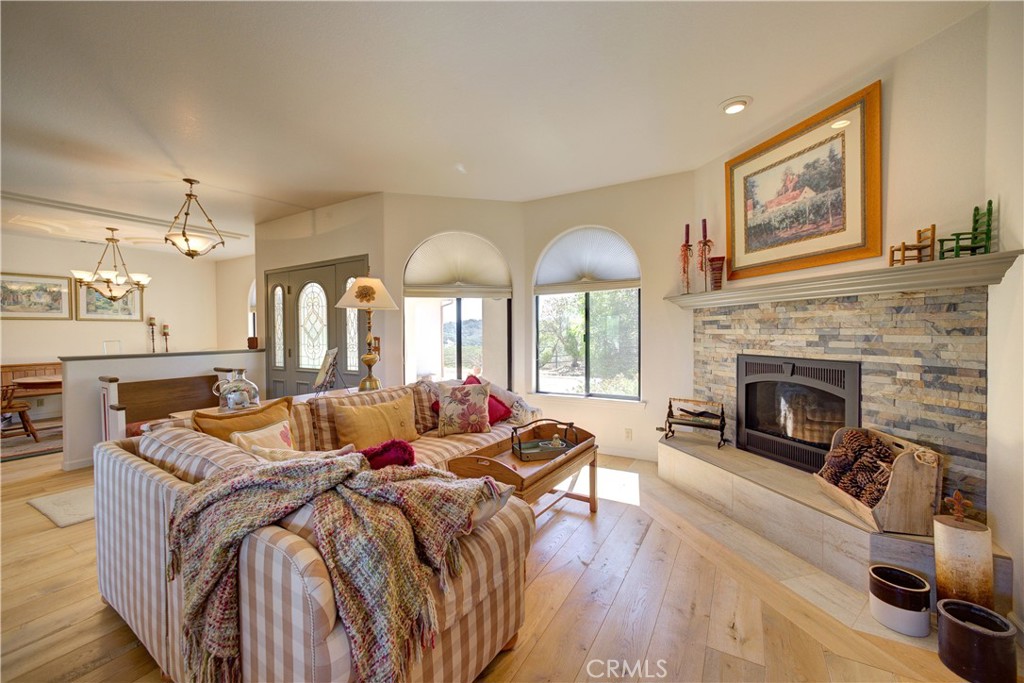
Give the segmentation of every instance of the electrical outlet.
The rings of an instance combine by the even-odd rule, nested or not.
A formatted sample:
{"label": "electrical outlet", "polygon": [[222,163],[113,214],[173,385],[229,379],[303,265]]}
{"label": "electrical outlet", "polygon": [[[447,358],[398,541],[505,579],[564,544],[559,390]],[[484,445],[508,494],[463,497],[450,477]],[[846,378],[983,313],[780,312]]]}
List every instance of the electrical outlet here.
{"label": "electrical outlet", "polygon": [[633,435],[633,430],[630,428],[626,428],[625,431],[625,440],[628,441],[632,441]]}
{"label": "electrical outlet", "polygon": [[42,407],[44,403],[44,399],[40,398],[37,398],[36,403],[36,407]]}

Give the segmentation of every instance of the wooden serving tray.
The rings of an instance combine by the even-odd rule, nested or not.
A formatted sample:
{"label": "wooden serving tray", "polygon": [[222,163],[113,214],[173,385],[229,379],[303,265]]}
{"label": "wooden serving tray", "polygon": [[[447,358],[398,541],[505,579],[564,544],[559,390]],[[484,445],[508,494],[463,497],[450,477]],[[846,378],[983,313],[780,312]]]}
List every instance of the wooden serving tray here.
{"label": "wooden serving tray", "polygon": [[[468,454],[448,461],[448,469],[456,475],[466,478],[489,476],[500,482],[514,486],[516,495],[532,504],[559,483],[595,461],[597,449],[594,434],[576,426],[579,443],[553,459],[527,462],[520,459],[513,453],[511,437]],[[557,431],[561,437],[563,432],[555,423],[541,424],[519,433],[521,440],[550,439]],[[592,510],[596,500],[592,485]]]}

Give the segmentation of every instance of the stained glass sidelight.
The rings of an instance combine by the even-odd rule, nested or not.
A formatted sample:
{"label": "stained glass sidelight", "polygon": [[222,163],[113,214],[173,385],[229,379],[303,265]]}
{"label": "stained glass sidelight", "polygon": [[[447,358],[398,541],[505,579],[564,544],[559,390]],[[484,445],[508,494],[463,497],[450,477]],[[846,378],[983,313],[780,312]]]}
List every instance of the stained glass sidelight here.
{"label": "stained glass sidelight", "polygon": [[[358,371],[359,351],[358,309],[346,309],[346,371],[353,372]],[[346,281],[345,288],[345,292],[354,284],[356,278],[351,277]]]}
{"label": "stained glass sidelight", "polygon": [[325,291],[321,285],[315,282],[310,282],[303,286],[298,297],[299,369],[319,369],[328,345],[327,316],[327,301]]}
{"label": "stained glass sidelight", "polygon": [[280,286],[275,286],[272,293],[274,310],[273,308],[273,364],[275,368],[284,368],[284,323],[283,318],[284,314],[283,293],[283,288]]}

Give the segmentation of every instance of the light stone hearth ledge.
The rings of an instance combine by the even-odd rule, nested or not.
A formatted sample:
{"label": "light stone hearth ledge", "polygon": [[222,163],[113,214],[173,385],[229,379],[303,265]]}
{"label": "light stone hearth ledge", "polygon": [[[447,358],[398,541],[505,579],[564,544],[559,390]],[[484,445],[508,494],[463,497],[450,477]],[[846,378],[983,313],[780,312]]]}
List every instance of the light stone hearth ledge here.
{"label": "light stone hearth ledge", "polygon": [[976,256],[829,275],[761,285],[729,288],[710,292],[672,295],[663,298],[684,309],[703,308],[869,294],[962,287],[997,285],[1024,249]]}
{"label": "light stone hearth ledge", "polygon": [[[824,494],[811,475],[788,466],[726,445],[716,449],[717,439],[700,433],[680,432],[671,438],[662,438],[658,444],[658,477],[704,505],[729,518],[750,532],[775,544],[831,576],[860,591],[867,590],[868,566],[873,563],[893,564],[927,576],[933,587],[933,605],[935,604],[934,545],[931,537],[871,532],[867,526]],[[993,546],[997,610],[1006,613],[1012,600],[1013,560],[1003,549]]]}

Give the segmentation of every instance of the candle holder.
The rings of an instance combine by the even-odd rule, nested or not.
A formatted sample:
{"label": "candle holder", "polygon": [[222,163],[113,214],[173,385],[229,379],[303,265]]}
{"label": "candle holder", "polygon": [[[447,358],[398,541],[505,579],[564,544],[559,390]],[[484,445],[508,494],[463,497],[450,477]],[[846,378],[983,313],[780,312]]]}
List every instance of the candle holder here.
{"label": "candle holder", "polygon": [[164,340],[165,352],[169,352],[169,345],[168,341],[170,336],[169,329],[165,326],[161,333]]}
{"label": "candle holder", "polygon": [[682,277],[686,294],[690,294],[690,261],[692,254],[692,245],[687,241],[681,245],[679,254],[681,266]]}
{"label": "candle holder", "polygon": [[155,353],[155,333],[156,323],[155,318],[151,317],[148,321],[147,324],[149,328],[149,333],[151,345],[151,353]]}
{"label": "candle holder", "polygon": [[698,254],[697,254],[699,270],[704,274],[704,292],[709,291],[708,284],[708,272],[709,274],[708,260],[711,249],[714,245],[713,241],[706,237],[698,242]]}

